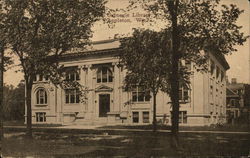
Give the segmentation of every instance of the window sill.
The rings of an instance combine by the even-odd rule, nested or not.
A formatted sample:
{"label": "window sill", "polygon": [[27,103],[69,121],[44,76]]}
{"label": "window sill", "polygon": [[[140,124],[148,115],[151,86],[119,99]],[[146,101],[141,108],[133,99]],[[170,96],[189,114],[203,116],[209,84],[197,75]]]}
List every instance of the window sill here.
{"label": "window sill", "polygon": [[49,83],[49,81],[33,81],[34,84],[41,83]]}
{"label": "window sill", "polygon": [[74,105],[80,105],[80,103],[65,103],[65,105],[69,106]]}
{"label": "window sill", "polygon": [[35,104],[36,107],[44,107],[48,106],[48,104]]}
{"label": "window sill", "polygon": [[150,102],[151,101],[147,101],[137,102],[133,102],[132,100],[132,104],[149,104]]}

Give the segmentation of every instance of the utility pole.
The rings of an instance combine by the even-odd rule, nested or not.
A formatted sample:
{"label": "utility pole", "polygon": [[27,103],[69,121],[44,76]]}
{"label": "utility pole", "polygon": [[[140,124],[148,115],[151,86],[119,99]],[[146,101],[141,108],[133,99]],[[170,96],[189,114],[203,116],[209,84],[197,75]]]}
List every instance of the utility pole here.
{"label": "utility pole", "polygon": [[3,79],[4,63],[3,59],[4,57],[4,46],[2,42],[0,42],[0,141],[2,141],[3,137]]}

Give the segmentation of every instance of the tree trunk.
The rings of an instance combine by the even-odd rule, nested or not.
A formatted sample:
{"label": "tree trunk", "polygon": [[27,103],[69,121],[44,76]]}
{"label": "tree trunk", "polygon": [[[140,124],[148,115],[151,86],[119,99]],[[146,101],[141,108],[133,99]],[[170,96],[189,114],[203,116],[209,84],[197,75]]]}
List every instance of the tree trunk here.
{"label": "tree trunk", "polygon": [[25,98],[27,110],[27,114],[26,125],[27,129],[26,134],[28,138],[32,138],[32,117],[31,102],[31,98],[32,86],[32,82],[27,81],[27,78],[26,80],[26,92],[25,90],[26,94],[26,98]]}
{"label": "tree trunk", "polygon": [[179,65],[178,65],[180,57],[180,52],[178,51],[180,46],[180,41],[178,28],[177,19],[177,13],[179,1],[177,0],[173,1],[169,1],[169,10],[171,15],[172,29],[172,53],[171,58],[172,64],[170,80],[171,89],[170,96],[172,104],[172,127],[171,131],[173,135],[173,142],[177,148],[179,145],[178,135],[179,129],[179,74]]}
{"label": "tree trunk", "polygon": [[4,63],[3,59],[4,57],[4,49],[2,43],[0,43],[0,141],[2,141],[3,137],[3,79]]}
{"label": "tree trunk", "polygon": [[157,125],[156,114],[156,95],[154,92],[153,97],[153,130],[155,133],[157,129]]}

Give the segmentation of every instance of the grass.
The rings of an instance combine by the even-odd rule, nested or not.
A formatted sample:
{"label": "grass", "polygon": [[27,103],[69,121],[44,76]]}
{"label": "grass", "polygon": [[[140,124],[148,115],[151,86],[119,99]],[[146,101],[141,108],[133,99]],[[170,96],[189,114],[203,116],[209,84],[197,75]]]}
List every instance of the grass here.
{"label": "grass", "polygon": [[88,134],[64,133],[57,131],[53,132],[34,132],[33,134],[34,140],[26,139],[23,132],[13,132],[5,134],[5,138],[3,142],[3,156],[22,157],[30,156],[37,157],[78,157],[95,157],[102,156],[111,157],[115,156],[134,157],[160,157],[164,156],[173,157],[179,157],[183,156],[194,157],[198,156],[202,157],[206,156],[210,157],[221,156],[233,156],[237,157],[242,156],[246,156],[249,154],[250,148],[249,134],[212,134],[190,133],[181,133],[179,137],[182,151],[171,146],[171,135],[167,133],[163,135],[156,134],[146,135],[136,135],[132,134],[128,135],[110,135],[106,133],[100,134]]}
{"label": "grass", "polygon": [[[14,120],[12,121],[4,121],[3,124],[5,126],[25,126],[27,125],[23,123],[25,122],[21,120]],[[63,126],[61,124],[32,124],[33,127],[56,127]]]}
{"label": "grass", "polygon": [[[240,125],[242,124],[234,125],[224,124],[226,125],[219,126],[213,125],[215,126],[180,126],[180,131],[224,131],[245,132],[249,132],[250,130],[250,125],[244,125],[246,124]],[[113,126],[106,126],[100,127],[98,128],[105,129],[135,129],[152,130],[153,128],[153,126],[151,125],[126,125],[128,126],[120,125],[115,125]],[[159,125],[156,127],[160,130],[171,130],[171,126],[167,125]]]}

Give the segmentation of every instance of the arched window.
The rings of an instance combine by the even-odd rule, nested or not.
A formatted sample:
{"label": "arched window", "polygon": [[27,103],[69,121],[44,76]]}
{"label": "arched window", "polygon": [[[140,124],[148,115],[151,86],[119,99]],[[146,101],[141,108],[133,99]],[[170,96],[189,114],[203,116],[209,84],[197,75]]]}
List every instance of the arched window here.
{"label": "arched window", "polygon": [[36,96],[37,102],[35,103],[40,104],[47,104],[47,94],[45,90],[46,89],[40,89],[36,92]]}
{"label": "arched window", "polygon": [[100,83],[113,82],[113,77],[112,72],[109,68],[105,67],[101,67],[103,68],[99,68],[97,72],[97,83]]}

